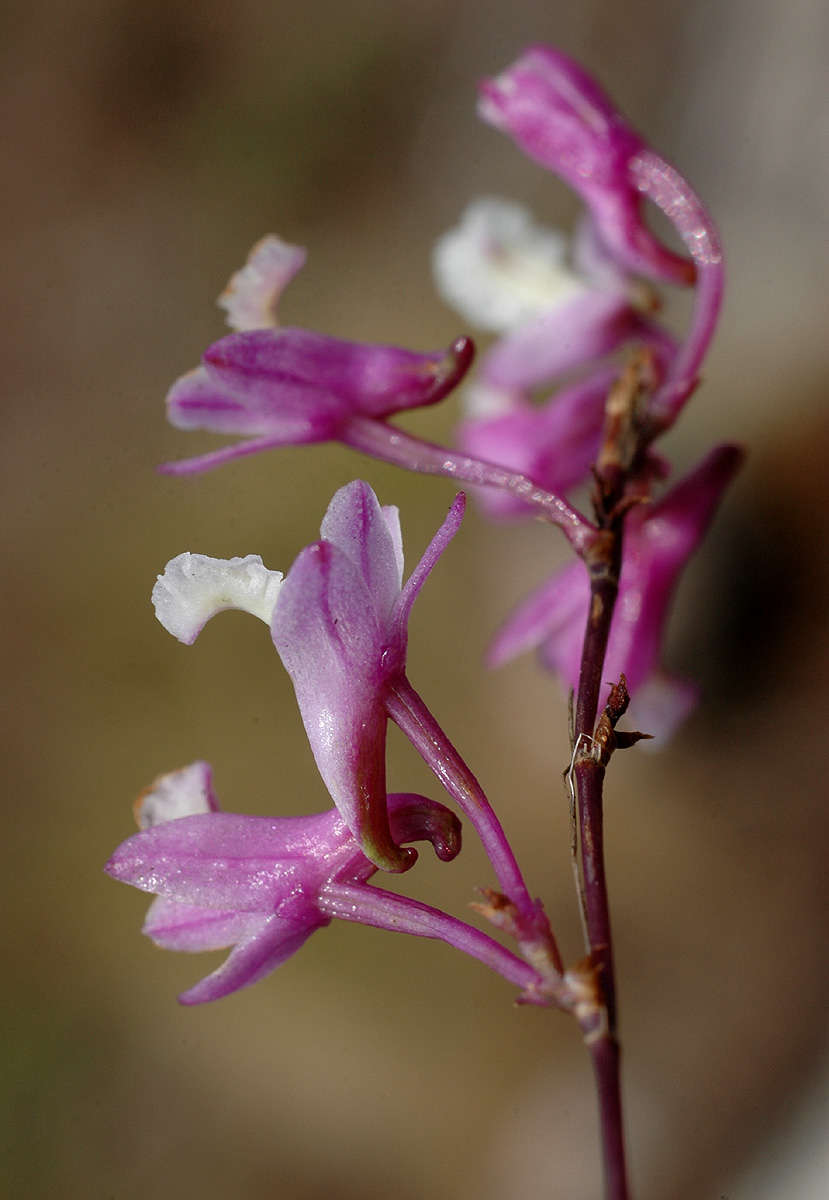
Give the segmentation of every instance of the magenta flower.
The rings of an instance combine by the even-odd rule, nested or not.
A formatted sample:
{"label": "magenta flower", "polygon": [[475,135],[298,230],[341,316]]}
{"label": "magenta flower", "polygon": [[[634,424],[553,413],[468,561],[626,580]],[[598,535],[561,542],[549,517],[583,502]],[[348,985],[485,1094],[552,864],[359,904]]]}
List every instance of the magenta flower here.
{"label": "magenta flower", "polygon": [[322,540],[302,550],[287,577],[265,568],[258,556],[221,560],[193,554],[181,554],[168,564],[152,592],[156,613],[163,626],[186,644],[191,644],[207,621],[220,610],[234,608],[249,612],[269,624],[275,646],[294,683],[299,706],[318,769],[338,809],[367,856],[383,870],[405,871],[417,855],[394,842],[387,813],[385,771],[386,702],[388,690],[405,677],[408,615],[419,590],[461,523],[465,499],[461,492],[408,581],[403,587],[403,554],[398,509],[380,506],[370,486],[357,480],[335,493],[321,525]]}
{"label": "magenta flower", "polygon": [[396,508],[381,508],[369,485],[357,481],[341,489],[333,498],[322,524],[323,539],[301,552],[287,578],[266,568],[258,556],[220,560],[186,552],[170,561],[152,591],[158,620],[183,643],[191,645],[211,616],[230,607],[251,613],[270,626],[275,646],[293,680],[303,719],[319,770],[343,819],[366,856],[379,868],[398,872],[409,868],[417,855],[399,846],[389,815],[385,771],[386,728],[389,717],[400,727],[472,823],[493,866],[501,890],[515,907],[516,927],[523,945],[551,939],[544,915],[530,896],[504,833],[479,784],[406,678],[407,620],[416,595],[459,526],[464,510],[464,494],[458,494],[446,519],[405,585],[399,517]]}
{"label": "magenta flower", "polygon": [[462,380],[472,360],[475,346],[467,336],[457,339],[445,352],[422,354],[390,346],[358,344],[301,329],[280,327],[275,310],[284,288],[302,265],[305,251],[271,236],[255,247],[245,268],[235,274],[219,303],[228,310],[228,322],[239,330],[207,348],[202,365],[179,379],[167,395],[168,418],[176,427],[239,435],[243,440],[206,454],[159,467],[163,473],[184,475],[206,470],[245,455],[281,446],[337,440],[364,454],[410,470],[518,493],[561,530],[580,554],[593,540],[595,529],[563,499],[494,464],[473,459],[414,436],[397,427],[389,418],[401,411],[438,402]]}
{"label": "magenta flower", "polygon": [[[157,896],[145,920],[144,931],[159,947],[194,952],[234,947],[223,965],[179,997],[185,1005],[214,1000],[260,980],[296,952],[314,931],[330,923],[345,894],[352,906],[352,919],[361,920],[361,904],[366,922],[374,925],[375,891],[365,885],[378,868],[365,857],[336,809],[306,817],[268,818],[221,813],[212,790],[210,766],[201,762],[160,778],[140,799],[139,819],[143,830],[127,839],[104,867],[111,876]],[[441,861],[450,861],[460,850],[460,822],[447,808],[420,795],[397,794],[387,797],[392,834],[398,842],[430,841]],[[424,932],[409,928],[400,913],[397,921],[403,931]],[[409,903],[420,920],[419,906],[402,900],[401,914]]]}
{"label": "magenta flower", "polygon": [[[606,252],[590,219],[582,220],[566,262],[566,238],[536,223],[526,208],[490,197],[475,202],[466,209],[458,226],[445,234],[434,248],[435,280],[445,299],[473,324],[503,334],[483,356],[475,380],[465,388],[466,416],[458,430],[457,443],[465,455],[515,471],[550,493],[565,493],[584,480],[596,458],[604,422],[606,398],[619,370],[608,363],[608,355],[633,338],[651,347],[655,371],[663,375],[677,349],[673,339],[642,311],[655,303],[650,290],[632,280]],[[515,492],[492,488],[478,493],[483,508],[492,516],[527,515],[531,510]],[[531,394],[575,368],[589,371],[539,405]]]}
{"label": "magenta flower", "polygon": [[565,179],[588,205],[603,241],[626,268],[664,281],[692,283],[695,271],[691,263],[668,250],[650,233],[641,215],[641,193],[631,165],[645,144],[627,123],[604,92],[578,64],[559,51],[545,45],[528,48],[503,74],[482,84],[479,113],[488,122],[511,135],[527,154]]}
{"label": "magenta flower", "polygon": [[[738,447],[727,445],[716,448],[657,504],[636,508],[627,516],[619,590],[605,662],[604,678],[616,681],[623,672],[633,699],[629,715],[636,725],[659,739],[666,739],[692,708],[697,694],[694,684],[668,676],[659,666],[663,632],[674,591],[683,568],[699,544],[713,518],[721,496],[741,464],[743,455]],[[524,651],[538,646],[543,663],[559,674],[567,688],[576,688],[590,593],[587,575],[581,563],[572,563],[543,584],[516,609],[495,638],[489,652],[490,665],[498,665]]]}
{"label": "magenta flower", "polygon": [[[673,360],[652,404],[652,422],[657,429],[670,427],[696,385],[700,366],[716,327],[723,291],[723,258],[718,234],[709,214],[686,180],[648,146],[620,115],[608,97],[580,66],[554,48],[538,46],[531,48],[498,77],[482,84],[479,112],[484,119],[512,136],[523,150],[542,165],[562,176],[586,202],[593,220],[593,249],[602,261],[609,253],[623,269],[668,282],[697,285],[690,329]],[[667,216],[684,242],[692,261],[677,256],[658,241],[648,228],[640,208],[647,197]]]}
{"label": "magenta flower", "polygon": [[477,378],[487,389],[514,391],[550,384],[556,377],[591,360],[603,357],[648,328],[641,318],[642,286],[633,283],[600,245],[590,220],[582,222],[572,248],[572,263],[567,261],[567,240],[556,231],[537,224],[524,206],[496,198],[482,198],[469,205],[457,226],[438,239],[433,256],[436,283],[443,297],[473,326],[503,335],[484,356]]}
{"label": "magenta flower", "polygon": [[425,354],[383,345],[364,345],[296,328],[277,327],[275,307],[283,289],[304,263],[304,251],[270,236],[254,248],[246,267],[235,275],[219,303],[228,310],[228,322],[241,331],[217,341],[204,353],[202,365],[179,379],[167,395],[167,419],[179,429],[238,435],[245,440],[199,457],[164,465],[161,470],[170,474],[191,474],[251,453],[280,446],[348,439],[353,421],[383,422],[394,413],[439,402],[460,380],[471,362],[474,347],[468,338],[458,339],[447,351]]}
{"label": "magenta flower", "polygon": [[460,525],[464,508],[464,494],[458,494],[447,517],[404,587],[403,556],[398,509],[381,507],[369,485],[357,480],[335,493],[321,525],[322,540],[302,551],[285,579],[271,622],[272,639],[293,682],[308,738],[321,774],[334,801],[368,857],[384,870],[404,870],[410,865],[411,851],[399,849],[387,819],[385,774],[386,700],[390,689],[405,676],[408,619],[411,607],[422,585]]}

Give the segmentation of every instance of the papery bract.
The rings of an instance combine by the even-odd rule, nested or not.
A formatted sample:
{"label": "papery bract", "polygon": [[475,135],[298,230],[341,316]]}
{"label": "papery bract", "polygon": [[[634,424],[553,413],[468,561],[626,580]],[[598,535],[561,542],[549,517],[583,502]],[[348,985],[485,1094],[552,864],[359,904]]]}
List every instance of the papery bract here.
{"label": "papery bract", "polygon": [[[163,948],[193,952],[234,947],[224,964],[179,998],[185,1005],[214,1000],[257,981],[291,956],[315,930],[330,923],[331,918],[319,905],[326,888],[338,884],[365,885],[377,868],[365,857],[336,809],[308,817],[268,818],[221,813],[212,791],[208,764],[198,763],[158,779],[147,793],[168,798],[167,811],[155,813],[155,821],[120,845],[104,868],[112,876],[157,896],[147,915],[143,931]],[[460,824],[447,808],[420,795],[396,794],[388,797],[390,824],[397,841],[429,840],[441,860],[449,861],[460,851]],[[181,816],[193,808],[193,790],[207,789],[213,811]]]}
{"label": "papery bract", "polygon": [[[704,536],[723,493],[743,460],[740,448],[728,445],[715,448],[695,469],[652,507],[639,506],[627,516],[619,589],[603,672],[604,679],[615,680],[624,672],[632,698],[630,718],[658,740],[667,738],[693,705],[697,693],[693,684],[668,677],[659,667],[662,636],[671,600],[682,570]],[[489,652],[490,665],[497,665],[524,651],[537,647],[543,662],[558,673],[568,688],[577,688],[590,591],[586,570],[580,563],[572,563],[543,584],[515,610],[495,638]]]}
{"label": "papery bract", "polygon": [[332,797],[368,856],[385,870],[404,870],[410,863],[410,852],[399,849],[389,831],[385,802],[386,691],[405,671],[408,614],[420,587],[459,526],[464,504],[461,493],[406,585],[402,587],[403,553],[397,508],[381,508],[370,486],[357,480],[340,490],[333,498],[321,526],[322,540],[306,548],[291,567],[274,611],[271,627],[274,643],[292,679],[306,731],[321,774]]}

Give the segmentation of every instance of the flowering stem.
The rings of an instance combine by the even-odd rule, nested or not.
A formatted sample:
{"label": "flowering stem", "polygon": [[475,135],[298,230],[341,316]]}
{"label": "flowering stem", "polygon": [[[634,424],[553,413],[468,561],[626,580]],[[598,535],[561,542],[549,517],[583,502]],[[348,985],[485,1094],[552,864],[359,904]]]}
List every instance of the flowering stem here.
{"label": "flowering stem", "polygon": [[349,419],[339,436],[341,441],[367,455],[413,471],[444,476],[460,482],[506,490],[527,504],[533,506],[551,523],[559,528],[579,555],[585,554],[597,536],[597,530],[563,498],[540,487],[527,477],[499,466],[420,439],[380,420],[354,416]]}
{"label": "flowering stem", "polygon": [[396,682],[387,695],[386,706],[390,717],[401,729],[476,830],[494,870],[500,887],[507,898],[515,907],[520,927],[526,933],[528,942],[537,940],[542,932],[552,966],[561,975],[563,964],[553,936],[546,921],[540,924],[539,906],[531,898],[517,862],[500,823],[477,779],[407,679],[403,677]]}
{"label": "flowering stem", "polygon": [[588,1044],[595,1076],[599,1108],[606,1200],[628,1200],[629,1194],[626,1169],[624,1135],[621,1102],[619,1063],[620,1052],[616,1037],[605,1034]]}
{"label": "flowering stem", "polygon": [[319,909],[328,916],[374,926],[378,928],[441,940],[476,959],[523,990],[525,1000],[538,1003],[549,1003],[541,991],[542,977],[534,968],[481,931],[442,911],[422,903],[379,888],[362,885],[331,883],[320,893]]}
{"label": "flowering stem", "polygon": [[[576,755],[574,768],[579,806],[579,828],[587,930],[591,957],[598,974],[599,988],[610,1034],[615,1032],[615,988],[609,911],[603,854],[603,794],[604,764],[594,756],[591,740],[596,720],[604,659],[618,586],[618,561],[608,563],[607,570],[591,579],[591,602],[583,648],[574,730],[576,741],[583,735],[582,742],[586,747]],[[621,539],[615,536],[610,554],[618,560]]]}
{"label": "flowering stem", "polygon": [[574,728],[575,745],[586,747],[575,755],[574,770],[578,799],[579,834],[586,923],[596,998],[580,1017],[580,1025],[593,1062],[597,1089],[604,1167],[606,1200],[628,1200],[622,1118],[619,1069],[619,1048],[616,1036],[616,1005],[612,941],[603,848],[603,783],[606,766],[594,752],[592,740],[598,711],[603,667],[617,593],[621,556],[621,520],[616,520],[608,531],[602,554],[590,563],[591,599],[583,647]]}
{"label": "flowering stem", "polygon": [[604,440],[597,464],[596,516],[601,532],[584,558],[590,575],[590,603],[583,647],[575,714],[573,774],[576,780],[583,902],[594,994],[578,1015],[582,1031],[592,1059],[597,1084],[607,1200],[628,1200],[619,1075],[620,1050],[616,1036],[616,1001],[612,941],[603,847],[603,785],[607,758],[593,740],[599,706],[603,667],[618,590],[626,484],[645,443],[672,424],[696,384],[698,370],[714,331],[723,291],[723,258],[718,233],[705,207],[681,175],[651,151],[642,149],[629,164],[637,188],[664,212],[681,236],[694,261],[697,281],[694,311],[690,329],[649,406],[647,425],[636,427],[637,368],[633,366],[608,399]]}

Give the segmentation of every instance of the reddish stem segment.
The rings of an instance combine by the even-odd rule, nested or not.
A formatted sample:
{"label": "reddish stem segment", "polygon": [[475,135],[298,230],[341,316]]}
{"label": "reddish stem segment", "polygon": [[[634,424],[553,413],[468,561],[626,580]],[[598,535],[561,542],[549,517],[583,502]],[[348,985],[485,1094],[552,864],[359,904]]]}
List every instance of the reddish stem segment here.
{"label": "reddish stem segment", "polygon": [[604,859],[603,788],[605,766],[594,753],[592,740],[599,706],[604,661],[617,594],[621,555],[621,522],[609,531],[602,558],[591,565],[591,599],[583,647],[574,731],[577,746],[585,747],[576,754],[574,769],[577,791],[581,858],[586,924],[596,991],[595,1006],[580,1022],[593,1064],[596,1079],[604,1168],[606,1200],[629,1200],[626,1172],[619,1071],[620,1050],[616,1036],[616,1000],[611,928]]}
{"label": "reddish stem segment", "polygon": [[596,723],[602,679],[602,672],[618,585],[618,576],[621,539],[615,536],[612,554],[616,561],[608,564],[601,575],[591,580],[591,601],[581,663],[574,732],[577,741],[581,735],[585,750],[576,756],[574,768],[579,804],[579,827],[587,928],[591,955],[599,976],[600,994],[606,1009],[610,1033],[615,1029],[615,989],[609,909],[604,862],[603,821],[603,793],[604,765],[593,756],[591,739]]}
{"label": "reddish stem segment", "polygon": [[620,1053],[619,1046],[615,1037],[606,1035],[597,1039],[588,1045],[594,1070],[598,1100],[606,1197],[610,1200],[628,1200],[629,1194],[627,1179],[621,1100],[619,1063]]}

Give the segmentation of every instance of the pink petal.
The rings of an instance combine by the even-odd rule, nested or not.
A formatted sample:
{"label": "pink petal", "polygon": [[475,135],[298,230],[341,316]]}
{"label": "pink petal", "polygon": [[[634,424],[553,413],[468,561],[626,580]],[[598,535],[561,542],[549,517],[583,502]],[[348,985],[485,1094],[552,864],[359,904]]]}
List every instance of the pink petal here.
{"label": "pink petal", "polygon": [[262,929],[269,918],[259,913],[215,910],[182,903],[160,895],[151,904],[146,917],[142,932],[162,948],[186,952],[200,952],[226,948]]}
{"label": "pink petal", "polygon": [[332,416],[354,412],[373,417],[436,402],[455,386],[471,362],[472,352],[468,339],[462,339],[444,352],[422,354],[391,346],[364,345],[297,328],[285,328],[278,331],[262,330],[227,336],[207,349],[204,358],[209,374],[225,385],[234,397],[276,411],[297,411],[300,396],[307,392],[311,399],[307,401],[308,409]]}
{"label": "pink petal", "polygon": [[394,622],[397,642],[405,644],[407,628],[412,606],[421,589],[447,547],[458,531],[465,511],[466,498],[464,492],[458,492],[443,523],[433,537],[402,591],[397,602],[394,614]]}
{"label": "pink petal", "polygon": [[277,916],[270,916],[257,931],[238,943],[221,966],[200,982],[179,996],[179,1001],[185,1005],[193,1005],[218,999],[258,981],[282,964],[300,948],[315,930],[329,923],[331,919],[324,916],[315,909],[309,908],[306,921],[286,921]]}
{"label": "pink petal", "polygon": [[577,561],[558,572],[530,594],[512,613],[498,632],[489,649],[487,659],[489,666],[498,666],[518,655],[543,644],[543,653],[549,665],[562,672],[569,682],[572,674],[573,647],[575,643],[576,667],[577,674],[581,643],[579,639],[585,628],[589,595],[589,584],[585,568]]}
{"label": "pink petal", "polygon": [[481,380],[493,388],[526,390],[549,382],[568,370],[610,353],[638,328],[638,318],[625,295],[614,292],[590,291],[535,319],[498,341],[486,355],[481,368]]}
{"label": "pink petal", "polygon": [[315,891],[330,869],[332,853],[348,854],[351,848],[334,812],[309,817],[291,818],[266,818],[220,813],[183,817],[135,834],[120,845],[104,868],[112,877],[185,904],[218,910],[269,913],[297,890]]}
{"label": "pink petal", "polygon": [[529,156],[561,176],[587,202],[606,246],[625,268],[662,280],[688,284],[694,279],[692,264],[667,249],[653,236],[641,217],[639,188],[632,166],[644,144],[593,79],[577,63],[552,47],[536,46],[526,50],[503,74],[482,84],[479,112],[483,119],[510,135]]}
{"label": "pink petal", "polygon": [[652,734],[652,739],[641,743],[642,750],[658,750],[670,740],[674,733],[692,712],[699,699],[699,689],[694,683],[672,677],[657,670],[638,688],[625,717],[625,727]]}
{"label": "pink petal", "polygon": [[289,572],[276,605],[271,628],[274,643],[293,682],[305,729],[319,770],[333,800],[368,857],[385,870],[400,870],[412,864],[414,852],[401,852],[391,837],[386,808],[385,759],[386,719],[382,693],[389,672],[400,668],[397,657],[382,659],[388,631],[379,624],[375,606],[360,570],[344,551],[330,542],[321,541],[303,550]]}
{"label": "pink petal", "polygon": [[363,579],[369,597],[375,608],[378,624],[382,630],[387,625],[390,614],[400,592],[402,581],[402,540],[399,533],[399,518],[395,535],[390,527],[389,520],[369,485],[361,481],[353,481],[335,493],[324,516],[320,530],[322,538],[336,546],[350,559]]}

